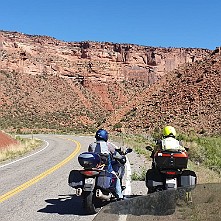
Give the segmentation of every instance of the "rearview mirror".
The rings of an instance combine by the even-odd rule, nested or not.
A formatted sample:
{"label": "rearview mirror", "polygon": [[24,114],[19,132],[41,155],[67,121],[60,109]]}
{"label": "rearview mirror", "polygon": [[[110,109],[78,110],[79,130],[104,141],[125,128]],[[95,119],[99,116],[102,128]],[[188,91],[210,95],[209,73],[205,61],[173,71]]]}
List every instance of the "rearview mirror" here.
{"label": "rearview mirror", "polygon": [[153,148],[150,146],[146,146],[146,150],[151,151],[153,151]]}
{"label": "rearview mirror", "polygon": [[125,152],[125,154],[130,153],[133,151],[131,148],[127,148]]}

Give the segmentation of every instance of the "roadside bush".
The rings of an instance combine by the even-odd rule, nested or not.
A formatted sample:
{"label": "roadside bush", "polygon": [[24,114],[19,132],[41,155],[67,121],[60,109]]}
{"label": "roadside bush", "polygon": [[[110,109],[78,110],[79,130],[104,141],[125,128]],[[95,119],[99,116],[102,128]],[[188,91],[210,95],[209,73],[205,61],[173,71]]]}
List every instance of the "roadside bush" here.
{"label": "roadside bush", "polygon": [[137,173],[139,172],[133,172],[131,176],[131,179],[135,181],[145,181],[146,173],[147,169],[143,167],[141,168],[141,172]]}
{"label": "roadside bush", "polygon": [[221,173],[221,137],[200,137],[195,135],[189,136],[185,136],[181,135],[179,136],[183,141],[184,145],[189,147],[189,155],[191,160],[197,163],[200,163],[211,169]]}

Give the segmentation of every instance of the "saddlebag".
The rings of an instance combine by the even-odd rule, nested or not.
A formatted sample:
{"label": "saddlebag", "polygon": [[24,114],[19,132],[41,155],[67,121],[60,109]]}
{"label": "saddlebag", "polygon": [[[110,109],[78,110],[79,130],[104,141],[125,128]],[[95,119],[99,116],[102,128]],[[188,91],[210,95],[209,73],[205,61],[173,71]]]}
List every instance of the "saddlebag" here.
{"label": "saddlebag", "polygon": [[179,178],[178,182],[180,183],[180,186],[188,189],[192,189],[195,188],[197,181],[197,177],[194,171],[188,170],[184,170],[182,173],[182,174]]}
{"label": "saddlebag", "polygon": [[155,154],[154,158],[155,157],[156,166],[160,169],[183,169],[187,168],[188,158],[188,156],[186,152],[182,151],[170,151],[166,150],[168,151],[159,151]]}
{"label": "saddlebag", "polygon": [[111,173],[106,171],[102,171],[97,178],[97,186],[102,188],[107,189],[111,187],[112,181],[114,175]]}
{"label": "saddlebag", "polygon": [[69,186],[70,186],[77,189],[78,188],[83,188],[84,182],[84,178],[82,174],[81,175],[80,171],[76,170],[72,170],[70,173],[68,178],[68,182]]}
{"label": "saddlebag", "polygon": [[145,180],[147,188],[150,188],[159,186],[163,186],[163,181],[162,176],[157,169],[149,169],[148,171],[147,169],[146,176]]}

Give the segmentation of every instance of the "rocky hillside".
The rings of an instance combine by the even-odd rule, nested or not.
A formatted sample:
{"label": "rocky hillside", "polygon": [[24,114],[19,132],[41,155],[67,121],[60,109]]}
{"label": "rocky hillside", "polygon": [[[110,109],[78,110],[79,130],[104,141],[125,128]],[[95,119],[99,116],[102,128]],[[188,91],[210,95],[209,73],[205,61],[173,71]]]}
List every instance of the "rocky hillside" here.
{"label": "rocky hillside", "polygon": [[123,107],[114,116],[110,116],[107,120],[105,126],[112,127],[116,124],[122,131],[131,132],[135,131],[140,133],[145,132],[152,131],[167,124],[171,124],[177,127],[181,132],[194,131],[200,134],[221,134],[221,52],[220,48],[218,48],[205,59],[197,62],[187,64],[181,68],[175,70],[169,75],[165,76],[154,85],[143,92],[141,97],[137,97]]}
{"label": "rocky hillside", "polygon": [[[210,56],[211,51],[206,49],[180,48],[159,48],[127,44],[121,44],[105,42],[66,42],[45,36],[35,36],[14,32],[0,31],[0,125],[2,129],[15,130],[32,129],[76,131],[91,130],[101,125],[107,126],[111,129],[124,128],[131,131],[135,129],[151,129],[161,123],[165,122],[165,116],[163,112],[172,107],[168,103],[168,95],[164,95],[166,90],[170,95],[179,91],[173,91],[176,85],[174,80],[165,80],[176,76],[182,82],[185,74],[194,67],[200,69],[201,61]],[[176,109],[180,118],[183,113],[179,105]],[[147,97],[151,98],[151,104],[145,104]],[[194,81],[194,76],[189,76],[189,81]],[[175,105],[180,102],[177,97]],[[205,85],[202,81],[197,85]],[[184,102],[184,110],[188,103]],[[154,108],[147,109],[147,105]],[[193,125],[195,119],[191,117]],[[189,120],[182,123],[189,124]],[[149,122],[145,121],[148,115]],[[134,120],[133,114],[137,116]],[[130,122],[132,118],[135,123]],[[172,115],[177,119],[176,115]]]}

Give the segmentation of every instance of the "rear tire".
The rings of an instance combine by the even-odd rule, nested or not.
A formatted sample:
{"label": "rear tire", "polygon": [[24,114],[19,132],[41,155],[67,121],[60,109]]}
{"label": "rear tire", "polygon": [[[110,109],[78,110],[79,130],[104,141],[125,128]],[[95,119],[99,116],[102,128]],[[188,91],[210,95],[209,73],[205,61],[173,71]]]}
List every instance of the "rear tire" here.
{"label": "rear tire", "polygon": [[155,192],[156,191],[155,187],[148,187],[148,192],[146,193],[150,194]]}
{"label": "rear tire", "polygon": [[89,214],[93,214],[97,213],[100,209],[101,208],[101,204],[100,200],[96,198],[94,193],[92,192],[84,192],[83,202],[83,206],[85,209],[88,215]]}

